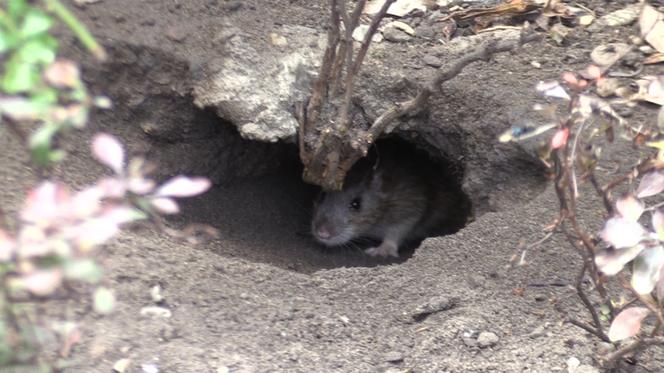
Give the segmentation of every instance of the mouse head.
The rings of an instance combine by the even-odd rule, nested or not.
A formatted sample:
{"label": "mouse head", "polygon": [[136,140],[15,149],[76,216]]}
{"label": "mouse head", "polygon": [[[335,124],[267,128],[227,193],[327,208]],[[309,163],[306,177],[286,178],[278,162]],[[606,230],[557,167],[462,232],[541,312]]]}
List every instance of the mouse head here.
{"label": "mouse head", "polygon": [[314,215],[312,221],[312,232],[317,241],[327,246],[333,246],[342,245],[352,240],[368,234],[380,216],[380,208],[382,197],[382,178],[379,171],[364,167],[364,169],[353,169],[346,179],[342,191],[324,192],[318,197],[314,207]]}

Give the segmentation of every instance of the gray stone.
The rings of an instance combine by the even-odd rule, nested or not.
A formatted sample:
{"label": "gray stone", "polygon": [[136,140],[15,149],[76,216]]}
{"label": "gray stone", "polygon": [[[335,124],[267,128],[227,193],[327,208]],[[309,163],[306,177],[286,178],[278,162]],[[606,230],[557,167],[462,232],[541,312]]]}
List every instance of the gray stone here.
{"label": "gray stone", "polygon": [[387,27],[383,32],[384,39],[393,42],[405,42],[410,41],[412,37],[403,31],[394,27]]}
{"label": "gray stone", "polygon": [[289,40],[289,45],[278,47],[247,42],[242,36],[242,31],[229,26],[224,32],[233,36],[225,40],[224,48],[227,54],[220,66],[216,66],[213,74],[208,79],[200,81],[193,89],[194,103],[201,108],[212,108],[222,117],[234,123],[244,138],[272,142],[280,140],[292,140],[296,134],[297,122],[291,112],[293,102],[303,101],[317,72],[318,66],[325,43],[325,35],[310,28],[299,26],[286,26],[274,31]]}
{"label": "gray stone", "polygon": [[478,345],[483,348],[490,347],[496,345],[499,341],[500,340],[499,336],[492,332],[481,332],[478,337],[477,340]]}
{"label": "gray stone", "polygon": [[436,67],[436,68],[442,66],[443,63],[442,60],[435,56],[431,55],[425,55],[423,59],[424,63],[429,66]]}

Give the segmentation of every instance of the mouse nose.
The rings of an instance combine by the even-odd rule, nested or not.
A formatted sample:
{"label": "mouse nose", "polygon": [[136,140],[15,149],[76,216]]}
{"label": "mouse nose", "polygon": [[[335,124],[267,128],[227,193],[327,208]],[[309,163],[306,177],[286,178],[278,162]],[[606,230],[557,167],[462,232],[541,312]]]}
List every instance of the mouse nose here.
{"label": "mouse nose", "polygon": [[316,234],[319,238],[324,239],[329,239],[331,236],[331,232],[323,225],[322,225],[316,228]]}

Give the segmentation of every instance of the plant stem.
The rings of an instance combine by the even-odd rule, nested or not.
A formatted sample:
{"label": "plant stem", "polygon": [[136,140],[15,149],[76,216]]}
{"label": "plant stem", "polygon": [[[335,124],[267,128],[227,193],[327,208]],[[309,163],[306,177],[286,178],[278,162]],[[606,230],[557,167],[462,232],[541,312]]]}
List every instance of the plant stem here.
{"label": "plant stem", "polygon": [[52,12],[73,31],[76,36],[86,48],[90,50],[93,55],[100,61],[105,61],[107,57],[106,53],[103,47],[99,44],[88,30],[59,0],[42,0],[48,9]]}

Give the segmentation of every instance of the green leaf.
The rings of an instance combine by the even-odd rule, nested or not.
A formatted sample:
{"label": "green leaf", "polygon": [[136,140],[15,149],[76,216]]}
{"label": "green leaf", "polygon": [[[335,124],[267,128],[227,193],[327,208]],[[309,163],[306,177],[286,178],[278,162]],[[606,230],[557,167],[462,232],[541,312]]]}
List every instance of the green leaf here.
{"label": "green leaf", "polygon": [[8,12],[11,17],[15,19],[19,18],[24,14],[28,7],[27,5],[27,1],[25,0],[8,0]]}
{"label": "green leaf", "polygon": [[101,270],[97,264],[91,259],[82,259],[68,262],[65,266],[65,275],[68,279],[73,280],[85,281],[89,283],[96,283],[100,281],[103,275]]}
{"label": "green leaf", "polygon": [[13,58],[7,63],[4,76],[2,80],[2,89],[6,92],[12,94],[24,92],[28,91],[34,87],[39,80],[39,75],[34,65],[24,63],[17,59]]}
{"label": "green leaf", "polygon": [[39,34],[46,32],[52,26],[54,22],[52,18],[47,14],[34,8],[29,10],[26,14],[22,25],[21,26],[20,31],[21,37],[26,39]]}
{"label": "green leaf", "polygon": [[33,93],[30,97],[31,102],[50,106],[58,102],[58,90],[53,88],[47,87]]}
{"label": "green leaf", "polygon": [[93,296],[94,302],[94,310],[99,313],[104,314],[108,314],[114,309],[115,305],[115,297],[112,291],[107,288],[101,287],[96,289]]}
{"label": "green leaf", "polygon": [[13,44],[13,38],[6,32],[2,30],[0,30],[0,53],[3,53],[9,49],[10,49]]}
{"label": "green leaf", "polygon": [[25,63],[33,64],[38,63],[45,64],[49,64],[56,60],[56,48],[45,38],[35,38],[24,43],[15,53],[15,57]]}
{"label": "green leaf", "polygon": [[55,151],[51,151],[51,145],[52,139],[59,129],[59,126],[54,123],[50,122],[45,124],[30,137],[29,144],[34,160],[40,164],[46,166],[62,158],[65,154],[51,154],[59,152]]}
{"label": "green leaf", "polygon": [[36,120],[42,117],[46,112],[50,105],[33,100],[24,98],[17,96],[12,96],[14,97],[0,98],[0,113],[9,117],[17,121],[30,120]]}

